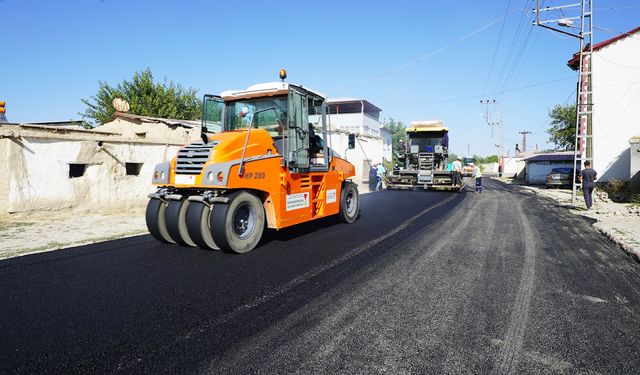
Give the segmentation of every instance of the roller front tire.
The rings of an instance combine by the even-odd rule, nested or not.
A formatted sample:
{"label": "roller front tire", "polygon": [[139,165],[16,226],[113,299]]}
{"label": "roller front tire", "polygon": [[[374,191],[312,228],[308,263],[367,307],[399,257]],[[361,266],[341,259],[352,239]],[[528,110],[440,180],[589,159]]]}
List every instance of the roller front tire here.
{"label": "roller front tire", "polygon": [[211,206],[201,202],[190,202],[186,216],[187,227],[189,235],[196,245],[204,249],[215,250],[220,250],[220,248],[214,241],[210,225],[211,210]]}
{"label": "roller front tire", "polygon": [[165,215],[167,204],[161,200],[156,198],[151,198],[148,203],[145,216],[147,227],[151,235],[156,239],[164,243],[176,243],[171,237],[168,232],[165,219]]}
{"label": "roller front tire", "polygon": [[257,196],[245,191],[241,191],[230,195],[228,204],[218,204],[213,206],[210,224],[212,231],[214,241],[225,251],[239,254],[248,252],[252,250],[257,246],[263,234],[265,221],[265,214],[262,202]]}
{"label": "roller front tire", "polygon": [[191,203],[186,199],[179,200],[169,200],[165,213],[165,220],[168,234],[175,242],[183,246],[193,247],[197,246],[188,233],[186,218],[186,214]]}

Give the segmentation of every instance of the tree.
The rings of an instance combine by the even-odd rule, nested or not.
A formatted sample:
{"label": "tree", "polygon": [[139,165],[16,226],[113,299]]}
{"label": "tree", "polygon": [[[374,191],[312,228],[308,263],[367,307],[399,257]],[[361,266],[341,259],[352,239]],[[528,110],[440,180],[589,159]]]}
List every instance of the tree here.
{"label": "tree", "polygon": [[396,122],[393,118],[388,119],[390,120],[385,121],[384,125],[387,129],[391,130],[393,134],[392,137],[392,157],[391,164],[392,166],[398,163],[398,157],[397,159],[398,149],[398,142],[401,138],[406,143],[406,133],[405,129],[406,129],[405,125],[400,121]]}
{"label": "tree", "polygon": [[575,104],[563,106],[557,104],[553,109],[549,111],[550,123],[551,127],[546,131],[550,136],[549,141],[555,144],[557,149],[568,150],[573,150],[575,146],[576,105]]}
{"label": "tree", "polygon": [[131,81],[124,80],[114,87],[105,82],[99,81],[99,88],[97,94],[89,99],[80,100],[88,107],[84,113],[80,113],[85,120],[89,120],[94,126],[99,125],[111,120],[115,111],[112,105],[112,100],[119,97],[126,100],[130,105],[129,113],[146,116],[191,120],[198,119],[201,115],[201,108],[202,102],[197,96],[197,90],[192,88],[184,89],[181,85],[170,82],[157,83],[153,81],[153,76],[149,68],[141,72],[136,72]]}

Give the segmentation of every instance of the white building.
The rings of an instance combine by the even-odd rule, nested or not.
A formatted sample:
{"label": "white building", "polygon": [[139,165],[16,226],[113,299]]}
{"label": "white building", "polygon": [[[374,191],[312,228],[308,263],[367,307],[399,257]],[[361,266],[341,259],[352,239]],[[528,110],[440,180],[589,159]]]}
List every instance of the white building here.
{"label": "white building", "polygon": [[0,124],[0,197],[0,218],[16,214],[28,214],[65,209],[84,211],[117,211],[145,208],[148,193],[154,190],[151,181],[154,166],[171,158],[187,140],[199,137],[199,127],[188,121],[161,119],[119,113],[114,120],[91,130],[84,129],[73,122],[53,126],[38,124]]}
{"label": "white building", "polygon": [[372,136],[380,136],[380,129],[382,125],[379,120],[381,109],[364,99],[346,98],[327,99],[330,114],[329,119],[329,127],[333,130],[343,130],[347,132]]}
{"label": "white building", "polygon": [[[631,157],[629,139],[638,134],[640,127],[640,72],[640,26],[628,32],[594,45],[592,56],[592,98],[593,167],[599,174],[599,181],[607,181],[613,179],[630,180],[630,161]],[[579,69],[579,54],[575,54],[568,64],[574,70]]]}
{"label": "white building", "polygon": [[[364,190],[368,181],[368,173],[370,166],[380,163],[385,159],[391,162],[392,154],[392,133],[384,128],[379,120],[381,109],[364,99],[346,98],[327,99],[329,109],[328,124],[332,146],[338,153],[345,155],[347,160],[355,165],[356,175],[353,180],[360,185],[360,189]],[[347,151],[347,139],[348,133],[356,133],[356,149]]]}

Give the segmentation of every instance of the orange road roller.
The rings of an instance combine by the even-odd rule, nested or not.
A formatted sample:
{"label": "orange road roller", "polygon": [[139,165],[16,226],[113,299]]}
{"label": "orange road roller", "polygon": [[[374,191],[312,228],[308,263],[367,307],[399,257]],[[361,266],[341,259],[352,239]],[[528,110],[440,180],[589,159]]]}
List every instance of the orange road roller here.
{"label": "orange road roller", "polygon": [[327,106],[323,95],[303,87],[285,82],[286,72],[280,71],[281,82],[258,84],[241,91],[226,91],[218,95],[204,95],[201,138],[181,148],[171,161],[159,164],[154,169],[152,181],[158,190],[150,195],[146,213],[146,224],[151,235],[161,242],[239,253],[249,252],[257,246],[266,228],[279,229],[334,215],[346,223],[353,223],[359,215],[360,201],[357,185],[350,180],[355,174],[355,167],[332,150],[327,129]]}

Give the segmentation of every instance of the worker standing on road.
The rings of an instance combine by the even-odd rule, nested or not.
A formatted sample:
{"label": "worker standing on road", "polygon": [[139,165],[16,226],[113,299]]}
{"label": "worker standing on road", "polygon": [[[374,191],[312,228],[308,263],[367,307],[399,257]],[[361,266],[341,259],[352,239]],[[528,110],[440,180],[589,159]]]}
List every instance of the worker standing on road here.
{"label": "worker standing on road", "polygon": [[378,163],[377,166],[377,177],[378,183],[377,181],[376,191],[382,191],[383,187],[383,180],[386,171],[382,163]]}
{"label": "worker standing on road", "polygon": [[372,165],[370,166],[369,175],[369,191],[372,192],[376,190],[378,179],[377,174],[377,170],[376,165]]}
{"label": "worker standing on road", "polygon": [[453,179],[453,185],[461,185],[461,175],[462,165],[461,160],[458,156],[455,161],[452,163]]}
{"label": "worker standing on road", "polygon": [[478,193],[482,193],[482,174],[481,170],[479,166],[474,166],[474,163],[470,163],[470,165],[473,169],[473,178],[475,178],[475,191]]}
{"label": "worker standing on road", "polygon": [[584,161],[584,168],[580,174],[580,178],[582,185],[586,207],[587,207],[587,210],[591,210],[592,204],[592,194],[595,187],[595,181],[597,178],[597,172],[591,168],[591,164],[590,161]]}

